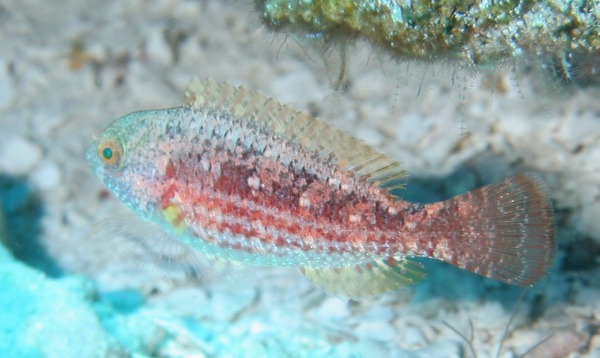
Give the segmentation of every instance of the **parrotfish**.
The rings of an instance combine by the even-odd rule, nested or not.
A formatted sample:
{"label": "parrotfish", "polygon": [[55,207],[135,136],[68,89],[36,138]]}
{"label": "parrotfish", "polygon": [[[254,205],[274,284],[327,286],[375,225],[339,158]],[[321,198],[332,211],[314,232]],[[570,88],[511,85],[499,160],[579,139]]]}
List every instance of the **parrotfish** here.
{"label": "parrotfish", "polygon": [[317,285],[336,296],[355,297],[380,294],[414,284],[425,277],[420,257],[436,259],[489,278],[514,285],[529,286],[540,280],[552,265],[555,249],[555,237],[551,204],[538,176],[530,173],[521,174],[441,202],[426,204],[404,201],[390,191],[404,187],[407,174],[400,163],[326,123],[246,88],[195,78],[188,87],[183,107],[134,112],[117,120],[102,132],[87,150],[87,157],[96,175],[119,199],[144,220],[157,224],[167,235],[208,256],[243,264],[297,267]]}

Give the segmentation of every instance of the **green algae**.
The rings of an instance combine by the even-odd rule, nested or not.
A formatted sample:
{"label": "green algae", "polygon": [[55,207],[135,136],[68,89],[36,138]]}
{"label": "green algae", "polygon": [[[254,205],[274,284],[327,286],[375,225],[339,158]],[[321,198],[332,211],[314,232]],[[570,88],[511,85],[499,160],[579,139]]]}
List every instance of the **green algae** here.
{"label": "green algae", "polygon": [[328,40],[344,42],[363,39],[385,50],[397,59],[420,60],[432,61],[442,59],[458,60],[469,65],[482,65],[495,64],[521,59],[540,61],[543,67],[560,71],[563,77],[573,80],[582,80],[600,70],[600,27],[598,23],[600,8],[591,1],[573,1],[559,0],[539,2],[528,0],[481,1],[467,0],[295,0],[256,0],[257,6],[263,21],[272,30],[324,38]]}

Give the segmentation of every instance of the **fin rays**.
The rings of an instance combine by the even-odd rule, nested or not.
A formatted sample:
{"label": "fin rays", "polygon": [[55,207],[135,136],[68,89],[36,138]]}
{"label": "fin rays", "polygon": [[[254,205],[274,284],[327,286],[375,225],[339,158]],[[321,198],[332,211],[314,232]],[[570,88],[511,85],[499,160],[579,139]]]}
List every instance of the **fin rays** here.
{"label": "fin rays", "polygon": [[143,269],[161,281],[176,285],[200,282],[204,279],[208,270],[215,265],[209,265],[205,256],[200,254],[175,238],[162,231],[156,224],[145,221],[134,214],[120,214],[122,215],[109,217],[93,224],[92,239],[96,241],[97,249],[100,253],[106,251],[119,256],[122,260],[130,262]]}
{"label": "fin rays", "polygon": [[466,236],[460,245],[465,252],[472,253],[471,258],[464,262],[458,262],[457,266],[490,278],[511,284],[522,286],[530,286],[544,276],[552,265],[556,246],[554,225],[552,219],[552,207],[540,179],[535,174],[522,174],[507,179],[497,184],[481,188],[467,194],[450,199],[449,203],[458,203],[458,206],[475,207],[464,220],[473,234]]}
{"label": "fin rays", "polygon": [[331,154],[339,162],[358,175],[387,189],[403,188],[404,184],[398,183],[407,176],[407,172],[403,170],[400,163],[377,151],[360,141],[310,116],[295,110],[261,94],[243,87],[237,87],[224,83],[217,83],[211,80],[202,80],[196,77],[190,83],[186,91],[185,103],[198,110],[212,110],[225,111],[235,118],[250,118],[261,127],[273,134],[281,136],[302,146],[308,150],[312,150],[326,156]]}
{"label": "fin rays", "polygon": [[399,258],[397,259],[389,258],[385,260],[375,260],[371,262],[355,265],[317,269],[313,268],[303,268],[302,271],[314,284],[320,287],[330,294],[337,297],[346,299],[351,298],[355,299],[367,296],[374,296],[396,291],[404,287],[413,285],[424,279],[425,275],[423,266],[419,263],[407,258]]}

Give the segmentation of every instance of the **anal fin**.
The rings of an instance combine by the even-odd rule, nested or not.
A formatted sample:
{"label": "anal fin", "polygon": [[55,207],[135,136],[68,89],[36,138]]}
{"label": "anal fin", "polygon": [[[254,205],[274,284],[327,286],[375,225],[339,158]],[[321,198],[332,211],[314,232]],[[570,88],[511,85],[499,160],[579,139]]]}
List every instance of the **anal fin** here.
{"label": "anal fin", "polygon": [[318,268],[303,267],[302,271],[314,284],[320,287],[328,293],[336,297],[348,299],[354,299],[369,296],[374,296],[399,290],[404,287],[414,285],[426,277],[424,267],[419,263],[408,258],[390,258],[368,262],[360,264],[336,267]]}

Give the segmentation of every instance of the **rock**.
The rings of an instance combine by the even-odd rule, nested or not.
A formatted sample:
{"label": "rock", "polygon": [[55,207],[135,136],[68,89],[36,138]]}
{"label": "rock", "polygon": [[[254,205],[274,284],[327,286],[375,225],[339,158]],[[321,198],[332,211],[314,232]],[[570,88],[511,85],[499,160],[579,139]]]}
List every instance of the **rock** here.
{"label": "rock", "polygon": [[31,123],[32,130],[35,136],[42,138],[50,136],[56,129],[65,124],[67,118],[66,117],[63,109],[57,104],[52,103],[37,111],[33,114],[31,119],[32,125]]}
{"label": "rock", "polygon": [[166,41],[165,34],[165,29],[161,26],[156,26],[148,30],[148,38],[146,48],[150,61],[155,62],[166,65],[171,64],[173,60],[172,55],[172,50],[169,45]]}
{"label": "rock", "polygon": [[433,357],[438,358],[447,358],[464,357],[465,355],[459,343],[455,341],[450,341],[446,340],[436,344],[430,345],[425,348],[418,350],[392,349],[385,357],[402,358],[429,358]]}
{"label": "rock", "polygon": [[324,300],[324,301],[317,310],[317,314],[319,319],[324,322],[343,319],[349,316],[348,303],[336,298],[331,298],[331,297]]}
{"label": "rock", "polygon": [[115,310],[128,314],[134,312],[144,305],[145,301],[145,297],[140,291],[132,289],[123,289],[119,290],[111,291],[101,293],[100,295],[101,299],[111,305]]}
{"label": "rock", "polygon": [[411,112],[404,113],[400,120],[389,126],[390,135],[396,137],[396,141],[402,146],[407,148],[414,149],[418,146],[423,137],[433,129],[434,124],[432,120],[428,118],[425,118],[420,114],[411,110]]}
{"label": "rock", "polygon": [[368,146],[376,147],[380,146],[384,139],[384,135],[377,129],[370,126],[363,126],[357,131],[356,135],[359,139],[365,142]]}
{"label": "rock", "polygon": [[315,78],[315,74],[307,69],[300,71],[296,71],[280,76],[276,77],[271,87],[271,93],[276,94],[277,101],[282,104],[291,104],[292,107],[305,111],[310,103],[320,103],[325,95],[317,82]]}
{"label": "rock", "polygon": [[[337,357],[351,358],[358,357],[381,358],[386,358],[391,356],[389,350],[385,345],[378,341],[369,339],[362,339],[359,343],[355,344],[347,342],[343,342],[335,346],[335,353],[328,356]],[[415,358],[415,356],[409,355],[402,356],[400,355],[395,357],[410,358]]]}
{"label": "rock", "polygon": [[51,190],[57,187],[60,182],[62,178],[61,173],[57,166],[53,163],[48,163],[40,166],[34,170],[30,178],[31,182],[35,188],[42,191]]}
{"label": "rock", "polygon": [[442,124],[438,123],[434,128],[423,140],[421,147],[421,151],[420,155],[426,160],[431,167],[443,173],[451,171],[454,168],[448,164],[448,159],[451,155],[452,151],[463,138],[460,134],[460,132],[454,128],[455,124],[451,122],[447,122]]}
{"label": "rock", "polygon": [[104,326],[114,340],[120,344],[119,349],[129,353],[115,356],[129,356],[144,357],[154,356],[171,357],[199,357],[214,356],[210,346],[205,342],[204,337],[212,338],[213,333],[202,325],[191,321],[187,321],[166,311],[149,309],[145,306],[130,314],[120,314],[105,305],[98,309],[99,315],[102,319]]}
{"label": "rock", "polygon": [[399,340],[402,344],[402,346],[413,349],[423,347],[427,345],[426,339],[421,331],[417,328],[413,326],[407,326],[400,330],[399,334],[401,338]]}
{"label": "rock", "polygon": [[352,84],[349,90],[350,94],[355,98],[362,101],[367,100],[378,94],[394,91],[394,86],[396,85],[393,80],[390,81],[385,78],[381,78],[384,76],[378,68],[377,70],[362,73],[355,78],[353,78]]}
{"label": "rock", "polygon": [[397,333],[393,326],[389,322],[381,321],[368,321],[359,323],[354,330],[354,333],[358,336],[362,338],[366,338],[384,342],[392,341],[396,337]]}
{"label": "rock", "polygon": [[396,315],[393,309],[389,307],[379,306],[374,306],[368,310],[361,318],[361,320],[368,321],[384,321],[389,322],[393,320],[396,316]]}
{"label": "rock", "polygon": [[450,340],[447,340],[431,345],[418,351],[414,352],[414,358],[427,358],[431,357],[442,358],[451,358],[465,356],[462,352],[461,345],[456,341]]}
{"label": "rock", "polygon": [[593,236],[596,241],[600,242],[600,220],[597,219],[600,218],[600,202],[596,201],[588,204],[583,208],[580,219],[579,218],[581,231],[588,233]]}
{"label": "rock", "polygon": [[153,310],[143,306],[144,297],[132,290],[102,294],[103,301],[95,301],[99,296],[92,281],[79,277],[70,276],[56,280],[14,259],[4,247],[0,244],[0,284],[3,289],[0,298],[0,305],[3,311],[0,323],[0,352],[7,357],[110,357],[130,356],[133,351],[136,356],[153,356],[156,351],[159,356],[176,356],[168,353],[185,346],[196,352],[203,352],[205,348],[202,338],[207,332],[196,337],[183,320],[167,312]]}
{"label": "rock", "polygon": [[22,214],[22,216],[31,216],[34,210],[30,210],[35,204],[35,196],[30,186],[22,180],[10,178],[0,181],[0,197],[2,201],[0,204],[4,210],[6,215],[10,216]]}
{"label": "rock", "polygon": [[195,316],[200,315],[204,316],[199,308],[200,307],[205,307],[210,303],[207,292],[201,288],[195,287],[183,286],[169,291],[162,295],[150,298],[149,305],[154,309],[168,311],[179,316]]}
{"label": "rock", "polygon": [[9,241],[8,237],[8,233],[6,229],[6,221],[1,203],[0,204],[0,248],[4,249],[3,248],[3,245],[7,245]]}
{"label": "rock", "polygon": [[226,292],[216,291],[212,293],[211,300],[204,309],[209,312],[205,312],[213,319],[217,321],[230,321],[250,305],[256,298],[256,291],[252,289],[247,289],[241,288],[234,292],[228,291]]}
{"label": "rock", "polygon": [[579,145],[583,143],[593,146],[597,140],[598,130],[597,132],[598,122],[597,114],[589,112],[586,112],[578,116],[572,115],[568,116],[562,120],[558,126],[556,134],[556,139],[569,150],[572,151]]}
{"label": "rock", "polygon": [[8,67],[5,63],[0,61],[0,110],[4,109],[10,105],[13,99],[14,95],[14,91],[10,77],[9,79]]}
{"label": "rock", "polygon": [[582,334],[569,330],[562,330],[557,332],[552,333],[547,340],[535,347],[532,351],[527,354],[528,357],[535,358],[555,358],[566,357],[581,351],[585,348],[587,339]]}
{"label": "rock", "polygon": [[[0,267],[0,284],[3,289],[0,298],[0,305],[3,311],[0,323],[0,350],[4,356],[17,357],[104,357],[109,355],[110,347],[109,338],[88,301],[92,295],[91,286],[88,281],[75,277],[58,280],[49,279],[46,275],[31,268],[13,259],[4,248],[0,246],[0,256],[3,256]],[[72,341],[76,336],[76,344]]]}
{"label": "rock", "polygon": [[42,150],[35,144],[30,141],[18,136],[13,136],[5,140],[0,146],[0,172],[2,172],[9,175],[20,176],[28,174],[38,163],[42,156]]}
{"label": "rock", "polygon": [[127,83],[131,92],[132,98],[139,102],[141,107],[155,107],[167,105],[176,106],[181,105],[181,95],[177,96],[173,90],[167,82],[152,75],[153,69],[138,63],[132,63],[128,68],[128,76],[129,80]]}

